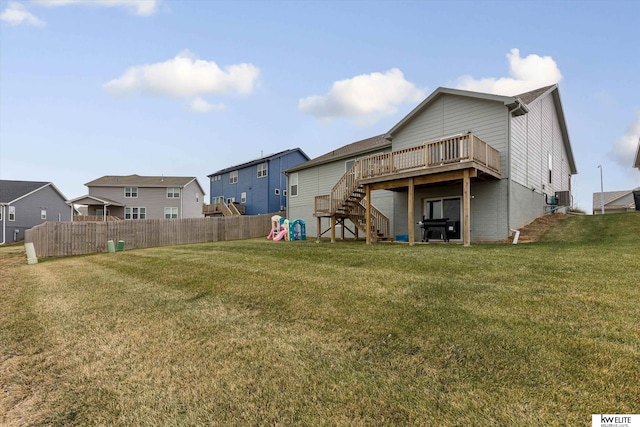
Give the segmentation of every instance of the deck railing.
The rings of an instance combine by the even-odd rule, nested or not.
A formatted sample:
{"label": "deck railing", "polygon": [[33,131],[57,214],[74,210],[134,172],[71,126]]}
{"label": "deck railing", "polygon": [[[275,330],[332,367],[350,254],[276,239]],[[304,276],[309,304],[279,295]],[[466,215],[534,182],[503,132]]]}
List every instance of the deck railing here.
{"label": "deck railing", "polygon": [[471,161],[499,174],[500,170],[500,152],[472,133],[455,135],[427,142],[420,145],[396,151],[374,155],[356,160],[350,169],[342,176],[329,195],[316,196],[314,204],[315,212],[332,214],[344,209],[346,201],[356,193],[362,179],[384,177],[414,170],[425,170],[425,174],[436,173],[444,167],[457,163]]}
{"label": "deck railing", "polygon": [[417,169],[435,168],[465,161],[474,161],[498,173],[500,166],[500,156],[498,151],[473,134],[462,134],[428,142],[421,145],[401,150],[375,155],[356,161],[354,165],[358,170],[354,173],[364,179],[391,175]]}

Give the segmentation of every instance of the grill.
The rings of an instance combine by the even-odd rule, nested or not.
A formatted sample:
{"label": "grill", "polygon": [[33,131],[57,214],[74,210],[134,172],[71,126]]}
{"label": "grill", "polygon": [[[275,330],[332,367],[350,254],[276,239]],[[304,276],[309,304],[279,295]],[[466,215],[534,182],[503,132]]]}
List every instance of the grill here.
{"label": "grill", "polygon": [[433,234],[437,233],[440,235],[441,239],[448,243],[449,240],[448,231],[455,232],[455,221],[449,221],[449,218],[431,219],[427,219],[423,216],[423,220],[416,223],[424,230],[422,242],[428,242],[430,235],[433,239]]}

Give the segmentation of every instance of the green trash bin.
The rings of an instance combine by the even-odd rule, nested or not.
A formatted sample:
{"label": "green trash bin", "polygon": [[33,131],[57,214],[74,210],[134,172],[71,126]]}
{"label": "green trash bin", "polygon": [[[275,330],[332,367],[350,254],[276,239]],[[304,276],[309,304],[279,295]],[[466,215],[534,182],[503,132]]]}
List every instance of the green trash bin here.
{"label": "green trash bin", "polygon": [[124,251],[124,246],[125,242],[123,240],[119,240],[117,246],[117,251]]}

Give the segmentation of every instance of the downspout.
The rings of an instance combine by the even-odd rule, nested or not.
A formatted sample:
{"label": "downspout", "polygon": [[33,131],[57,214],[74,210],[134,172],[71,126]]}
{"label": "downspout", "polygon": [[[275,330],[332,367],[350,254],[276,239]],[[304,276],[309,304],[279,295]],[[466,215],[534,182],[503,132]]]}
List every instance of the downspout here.
{"label": "downspout", "polygon": [[507,156],[505,164],[507,175],[507,222],[508,230],[515,232],[513,244],[517,244],[519,235],[519,231],[515,230],[511,227],[511,179],[512,181],[511,172],[511,155],[512,133],[512,121],[514,113],[518,111],[523,115],[529,112],[528,108],[517,98],[515,100],[515,107],[509,109],[507,116],[507,132],[508,136],[507,151]]}
{"label": "downspout", "polygon": [[180,219],[182,219],[184,218],[183,213],[184,203],[185,191],[185,187],[184,185],[181,189],[180,202]]}
{"label": "downspout", "polygon": [[4,204],[0,204],[1,208],[2,226],[3,230],[2,231],[2,242],[0,243],[1,245],[5,244],[6,226],[5,206]]}

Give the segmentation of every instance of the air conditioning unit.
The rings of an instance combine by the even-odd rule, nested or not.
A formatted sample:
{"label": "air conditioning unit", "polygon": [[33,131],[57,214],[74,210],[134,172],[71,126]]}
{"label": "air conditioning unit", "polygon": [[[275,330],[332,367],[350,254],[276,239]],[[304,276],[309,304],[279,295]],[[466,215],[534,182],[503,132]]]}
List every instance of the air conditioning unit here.
{"label": "air conditioning unit", "polygon": [[570,191],[557,191],[559,192],[555,192],[555,197],[557,201],[557,205],[560,206],[571,206],[571,196]]}

